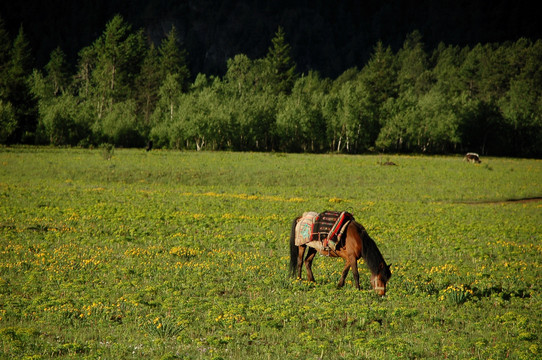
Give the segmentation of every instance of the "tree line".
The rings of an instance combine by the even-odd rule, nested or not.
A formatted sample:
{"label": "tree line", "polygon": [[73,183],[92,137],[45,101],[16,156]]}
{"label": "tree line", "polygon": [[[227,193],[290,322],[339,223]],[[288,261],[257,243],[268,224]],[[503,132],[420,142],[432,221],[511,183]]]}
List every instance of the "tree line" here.
{"label": "tree line", "polygon": [[158,46],[148,43],[142,30],[135,30],[119,14],[108,22],[102,34],[92,44],[80,50],[76,67],[71,69],[61,48],[55,49],[43,69],[33,69],[30,48],[22,27],[12,41],[0,19],[0,143],[28,143],[92,147],[104,143],[125,147],[143,147],[150,139],[157,148],[257,151],[362,153],[367,152],[407,152],[440,153],[475,151],[483,154],[542,157],[542,42],[524,39],[500,44],[478,44],[472,48],[441,44],[430,53],[425,50],[421,35],[416,31],[409,34],[397,53],[380,42],[375,45],[369,61],[360,68],[350,68],[334,79],[324,78],[314,71],[298,72],[284,31],[280,26],[271,40],[267,54],[262,58],[252,59],[241,53],[227,60],[227,72],[222,76],[191,74],[186,51],[180,46],[176,30],[173,26]]}

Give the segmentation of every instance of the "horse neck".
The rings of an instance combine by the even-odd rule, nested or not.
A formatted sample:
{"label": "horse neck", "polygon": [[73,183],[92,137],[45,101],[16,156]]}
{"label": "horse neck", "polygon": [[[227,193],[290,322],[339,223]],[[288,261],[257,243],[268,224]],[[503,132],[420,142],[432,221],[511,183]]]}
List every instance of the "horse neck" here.
{"label": "horse neck", "polygon": [[379,271],[380,264],[385,263],[384,259],[376,244],[372,238],[368,234],[364,227],[358,224],[357,223],[359,232],[362,242],[362,257],[367,266],[372,274],[376,275]]}

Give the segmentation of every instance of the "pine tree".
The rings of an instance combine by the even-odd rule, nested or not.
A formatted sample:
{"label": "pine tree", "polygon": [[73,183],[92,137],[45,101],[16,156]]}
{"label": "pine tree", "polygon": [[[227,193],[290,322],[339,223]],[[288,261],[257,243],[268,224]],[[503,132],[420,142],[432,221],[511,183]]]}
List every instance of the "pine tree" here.
{"label": "pine tree", "polygon": [[400,92],[413,91],[418,95],[427,92],[431,85],[431,81],[429,77],[430,73],[428,70],[428,61],[421,35],[417,30],[407,35],[402,48],[397,54],[398,66],[398,81]]}
{"label": "pine tree", "polygon": [[365,120],[365,125],[363,131],[367,137],[366,144],[371,146],[375,142],[382,126],[386,120],[383,113],[382,107],[387,100],[396,97],[398,92],[397,79],[397,71],[394,65],[394,57],[389,46],[386,49],[381,42],[378,42],[368,63],[363,69],[360,76],[360,82],[362,90],[358,100],[362,105],[361,111]]}
{"label": "pine tree", "polygon": [[126,100],[132,95],[131,92],[134,87],[134,81],[135,77],[138,73],[144,53],[144,43],[141,33],[132,33],[130,24],[129,26],[120,15],[116,15],[106,26],[105,30],[101,37],[93,44],[93,48],[96,58],[96,65],[92,72],[92,83],[98,103],[98,117],[101,118],[105,112],[111,110],[114,103]]}
{"label": "pine tree", "polygon": [[179,41],[176,29],[175,29],[174,25],[161,44],[159,50],[161,66],[162,79],[164,80],[169,75],[176,75],[180,83],[181,88],[185,91],[188,89],[190,74],[187,64],[187,54],[185,50],[179,47]]}
{"label": "pine tree", "polygon": [[143,62],[139,76],[136,81],[137,91],[137,96],[138,108],[142,111],[144,122],[148,126],[150,122],[150,118],[158,100],[158,94],[161,83],[161,79],[159,59],[157,50],[152,43]]}
{"label": "pine tree", "polygon": [[432,63],[434,63],[433,73],[436,83],[435,85],[441,93],[449,97],[458,95],[461,93],[460,70],[461,64],[463,63],[465,55],[458,46],[445,46],[442,42],[433,53],[432,58]]}
{"label": "pine tree", "polygon": [[0,99],[7,99],[8,89],[8,72],[10,64],[10,58],[11,40],[5,28],[4,21],[0,16]]}
{"label": "pine tree", "polygon": [[7,99],[13,106],[18,126],[15,132],[15,137],[14,141],[21,141],[25,143],[33,142],[34,132],[36,128],[36,109],[34,100],[27,83],[27,77],[32,73],[32,58],[30,45],[24,33],[23,27],[21,25],[17,36],[14,41],[10,53],[10,59],[8,72]]}
{"label": "pine tree", "polygon": [[268,67],[268,84],[272,90],[277,93],[290,94],[296,80],[296,65],[291,56],[291,50],[290,45],[286,42],[283,28],[280,25],[272,41],[272,45],[269,49],[265,59]]}
{"label": "pine tree", "polygon": [[394,64],[394,57],[389,46],[385,48],[382,42],[378,42],[368,63],[363,69],[360,79],[365,88],[371,95],[377,105],[380,105],[391,97],[396,96],[397,92],[397,73]]}

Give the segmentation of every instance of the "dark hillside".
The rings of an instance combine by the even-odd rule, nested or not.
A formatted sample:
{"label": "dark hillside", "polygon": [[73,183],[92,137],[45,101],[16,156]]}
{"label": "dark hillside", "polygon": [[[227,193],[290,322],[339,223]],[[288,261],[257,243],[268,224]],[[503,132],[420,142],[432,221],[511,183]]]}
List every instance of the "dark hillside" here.
{"label": "dark hillside", "polygon": [[52,50],[59,46],[65,51],[72,65],[77,59],[77,52],[98,37],[107,22],[116,14],[120,14],[135,28],[143,28],[150,41],[159,42],[174,24],[189,54],[193,75],[199,72],[223,74],[226,68],[226,60],[240,53],[256,58],[265,55],[271,38],[280,24],[284,29],[300,71],[317,70],[324,76],[335,77],[350,67],[364,65],[378,39],[395,50],[400,47],[408,33],[419,29],[429,50],[440,42],[462,46],[480,43],[514,41],[521,37],[536,39],[542,37],[542,28],[537,24],[536,11],[525,1],[502,0],[498,1],[429,1],[400,0],[384,1],[321,1],[257,0],[253,1],[199,0],[170,1],[164,0],[88,0],[82,1],[53,0],[49,1],[1,1],[0,13],[11,36],[15,36],[21,23],[30,41],[39,68],[46,63]]}

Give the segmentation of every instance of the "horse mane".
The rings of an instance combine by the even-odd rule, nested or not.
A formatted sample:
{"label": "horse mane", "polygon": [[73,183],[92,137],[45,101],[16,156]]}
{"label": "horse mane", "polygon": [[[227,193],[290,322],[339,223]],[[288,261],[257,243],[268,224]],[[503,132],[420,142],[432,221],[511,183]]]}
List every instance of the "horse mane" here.
{"label": "horse mane", "polygon": [[354,222],[357,230],[362,240],[362,257],[370,271],[374,274],[379,274],[379,266],[383,263],[385,267],[386,265],[385,261],[381,253],[373,239],[369,235],[365,228],[361,224]]}

